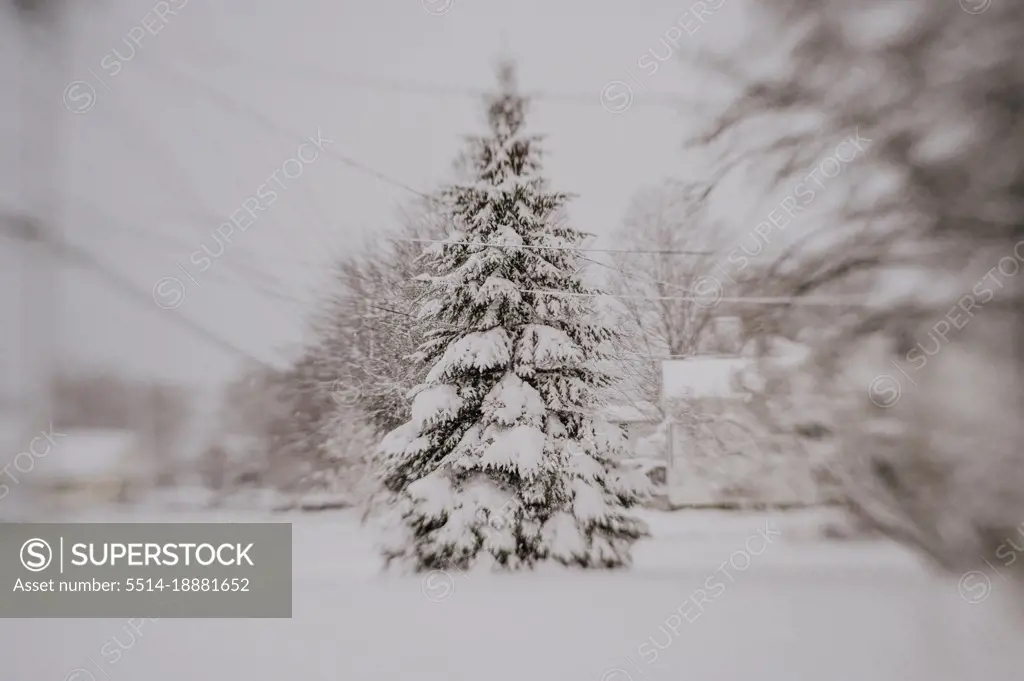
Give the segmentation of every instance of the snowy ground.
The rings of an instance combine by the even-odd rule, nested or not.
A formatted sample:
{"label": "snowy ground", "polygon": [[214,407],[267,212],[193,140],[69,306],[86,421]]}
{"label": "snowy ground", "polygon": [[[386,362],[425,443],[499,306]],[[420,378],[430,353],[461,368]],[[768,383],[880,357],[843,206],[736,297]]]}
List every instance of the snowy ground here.
{"label": "snowy ground", "polygon": [[[613,574],[552,571],[521,575],[435,574],[423,579],[379,576],[371,541],[350,512],[294,516],[294,617],[290,620],[162,620],[145,623],[134,637],[126,620],[3,620],[0,624],[5,681],[183,681],[187,680],[304,681],[521,681],[528,679],[567,681],[747,680],[776,681],[900,681],[983,678],[957,668],[968,654],[979,658],[977,624],[994,611],[994,602],[970,603],[959,597],[956,581],[939,583],[907,551],[882,542],[823,542],[814,536],[821,514],[738,514],[697,512],[649,515],[656,537],[638,547],[633,571]],[[131,516],[130,520],[253,520],[236,512],[210,516]],[[121,659],[99,652],[116,637]],[[692,604],[696,589],[706,588],[700,609]],[[768,528],[771,540],[752,539]],[[715,575],[725,588],[708,588]]]}

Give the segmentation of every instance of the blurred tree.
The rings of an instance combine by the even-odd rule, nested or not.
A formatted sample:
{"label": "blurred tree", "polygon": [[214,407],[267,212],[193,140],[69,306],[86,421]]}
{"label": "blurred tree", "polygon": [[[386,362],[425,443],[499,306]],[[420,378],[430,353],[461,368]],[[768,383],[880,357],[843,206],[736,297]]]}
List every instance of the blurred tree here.
{"label": "blurred tree", "polygon": [[[925,0],[891,3],[878,0],[775,0],[763,4],[759,32],[744,44],[758,59],[712,57],[709,61],[736,86],[735,94],[695,144],[716,146],[741,140],[741,158],[781,182],[814,182],[831,176],[819,160],[848,138],[864,139],[865,154],[841,168],[842,207],[778,256],[757,286],[797,296],[848,291],[871,292],[871,310],[840,306],[817,311],[817,331],[799,322],[818,353],[804,368],[816,379],[816,397],[831,407],[831,417],[794,425],[812,438],[830,442],[837,452],[851,508],[876,526],[917,546],[950,569],[982,568],[1024,516],[1024,461],[1019,414],[1024,400],[1024,298],[1021,278],[996,274],[997,263],[1015,274],[1024,254],[1024,68],[1024,6],[1020,3],[941,3]],[[760,323],[793,327],[794,306],[780,306],[761,316]],[[924,342],[937,349],[907,373],[912,357],[922,358]],[[896,383],[881,391],[878,378]]]}
{"label": "blurred tree", "polygon": [[[609,276],[611,293],[624,296],[622,303],[631,327],[643,330],[644,342],[654,356],[670,355],[680,357],[696,354],[710,320],[717,315],[715,293],[720,297],[721,291],[716,286],[704,292],[700,284],[714,268],[714,256],[700,253],[714,253],[722,238],[706,213],[707,202],[711,187],[670,181],[641,191],[631,201],[622,225],[614,236],[617,247],[623,250],[645,251],[641,253],[613,253],[615,270]],[[684,298],[693,295],[701,299],[699,303],[667,298]]]}
{"label": "blurred tree", "polygon": [[[311,323],[312,339],[285,371],[268,375],[250,371],[251,386],[239,385],[237,391],[256,390],[263,393],[253,404],[252,419],[266,445],[267,470],[272,485],[287,488],[336,488],[356,485],[362,477],[366,457],[376,444],[375,435],[385,432],[409,417],[406,394],[419,380],[424,372],[405,359],[417,348],[419,334],[413,313],[417,284],[413,281],[419,270],[417,260],[424,245],[410,240],[440,238],[446,229],[431,200],[427,199],[407,207],[400,215],[398,228],[384,235],[376,234],[360,248],[351,250],[335,264],[329,289]],[[228,396],[237,405],[245,401]]]}
{"label": "blurred tree", "polygon": [[449,226],[434,199],[423,199],[401,212],[399,227],[390,234],[375,235],[359,250],[349,254],[335,265],[334,283],[314,324],[318,344],[316,352],[329,371],[334,400],[345,407],[354,407],[380,432],[387,432],[409,418],[407,394],[422,378],[424,370],[405,360],[419,346],[422,330],[415,317],[417,297],[423,286],[414,279],[422,270],[419,259],[425,244],[412,240],[444,238]]}

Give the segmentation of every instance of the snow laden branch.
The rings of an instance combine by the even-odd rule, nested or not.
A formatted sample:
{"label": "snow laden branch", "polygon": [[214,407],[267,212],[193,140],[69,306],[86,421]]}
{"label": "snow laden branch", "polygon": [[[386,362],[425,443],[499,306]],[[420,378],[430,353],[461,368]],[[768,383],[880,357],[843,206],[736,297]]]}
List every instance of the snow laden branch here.
{"label": "snow laden branch", "polygon": [[630,565],[630,546],[648,530],[629,510],[649,493],[646,476],[619,467],[625,444],[622,431],[595,416],[604,390],[615,380],[602,365],[617,336],[599,321],[588,298],[557,299],[536,292],[546,290],[590,293],[579,277],[582,262],[578,252],[560,248],[580,246],[586,235],[566,225],[560,211],[568,196],[549,190],[541,172],[539,137],[522,133],[526,102],[516,91],[510,70],[505,69],[501,90],[490,98],[488,108],[489,135],[471,138],[464,162],[470,181],[446,189],[443,203],[457,231],[424,251],[427,273],[418,279],[427,288],[415,317],[428,328],[416,358],[429,368],[421,385],[410,391],[411,419],[388,434],[379,448],[377,464],[381,483],[390,496],[393,523],[382,553],[386,560],[417,570],[488,566],[514,570],[550,560],[566,565],[613,568]]}

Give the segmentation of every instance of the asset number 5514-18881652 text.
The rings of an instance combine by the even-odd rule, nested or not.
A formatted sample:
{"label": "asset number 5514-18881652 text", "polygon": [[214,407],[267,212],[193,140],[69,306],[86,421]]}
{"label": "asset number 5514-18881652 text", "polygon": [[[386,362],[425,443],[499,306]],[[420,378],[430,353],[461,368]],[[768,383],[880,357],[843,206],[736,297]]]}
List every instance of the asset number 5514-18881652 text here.
{"label": "asset number 5514-18881652 text", "polygon": [[226,578],[222,579],[193,577],[166,579],[135,578],[126,580],[125,591],[143,591],[150,592],[154,591],[189,592],[248,592],[250,587],[248,578]]}

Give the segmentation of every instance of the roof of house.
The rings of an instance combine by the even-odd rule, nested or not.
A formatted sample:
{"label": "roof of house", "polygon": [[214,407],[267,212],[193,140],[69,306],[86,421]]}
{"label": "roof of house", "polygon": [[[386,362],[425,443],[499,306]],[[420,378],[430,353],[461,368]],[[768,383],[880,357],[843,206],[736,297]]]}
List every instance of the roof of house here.
{"label": "roof of house", "polygon": [[692,358],[662,361],[662,384],[663,398],[731,397],[737,394],[733,379],[741,371],[749,366],[752,362],[751,358],[737,357],[697,356]]}
{"label": "roof of house", "polygon": [[743,356],[696,356],[684,359],[662,361],[662,398],[732,397],[743,394],[737,389],[741,374],[760,375],[759,366],[769,366],[779,369],[796,368],[805,362],[810,354],[810,348],[804,344],[781,338],[772,338],[767,341],[766,352],[759,358],[749,347]]}

